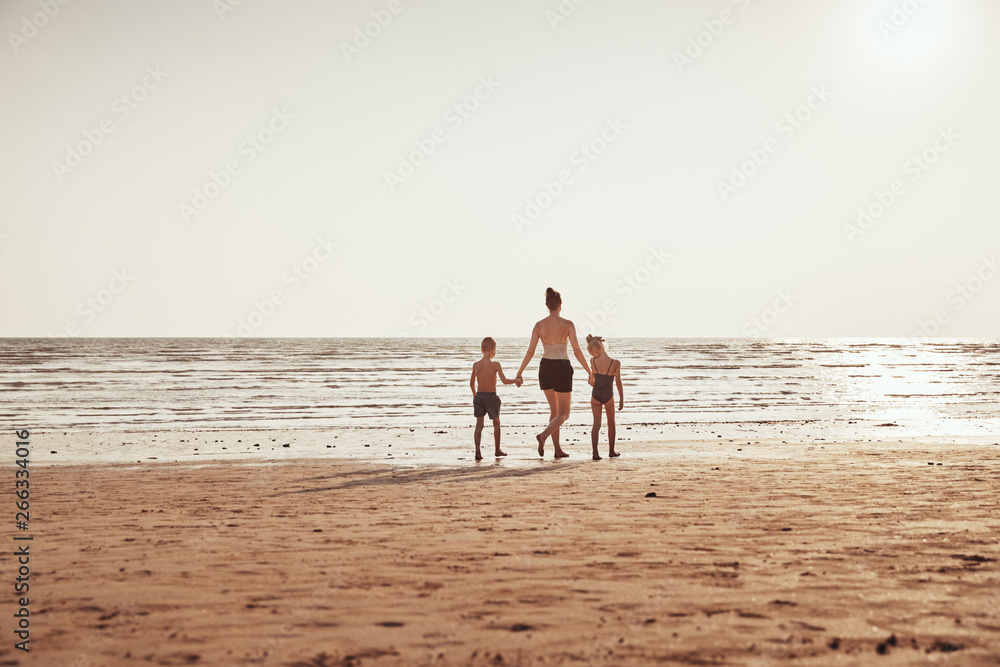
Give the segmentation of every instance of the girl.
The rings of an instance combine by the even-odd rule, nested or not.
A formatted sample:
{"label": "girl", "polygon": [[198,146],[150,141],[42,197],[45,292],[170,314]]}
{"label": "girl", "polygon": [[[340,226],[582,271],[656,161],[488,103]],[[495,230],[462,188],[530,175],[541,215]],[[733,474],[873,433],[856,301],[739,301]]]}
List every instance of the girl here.
{"label": "girl", "polygon": [[591,404],[594,418],[592,434],[593,460],[601,460],[598,450],[598,442],[601,425],[601,409],[605,409],[607,413],[610,445],[609,456],[616,457],[620,455],[615,449],[615,412],[612,379],[616,384],[620,398],[618,410],[623,409],[624,396],[620,370],[621,366],[619,361],[613,359],[608,355],[602,337],[587,335],[587,348],[592,357],[591,363],[594,380]]}

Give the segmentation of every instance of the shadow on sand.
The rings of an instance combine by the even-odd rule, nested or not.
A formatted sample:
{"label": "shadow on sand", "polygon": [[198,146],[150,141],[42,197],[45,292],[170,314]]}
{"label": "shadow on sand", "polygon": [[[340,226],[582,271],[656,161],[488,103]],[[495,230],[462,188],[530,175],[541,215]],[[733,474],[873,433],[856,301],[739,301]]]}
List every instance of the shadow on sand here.
{"label": "shadow on sand", "polygon": [[274,494],[274,496],[302,494],[335,490],[361,486],[379,486],[418,483],[440,483],[484,481],[494,479],[526,477],[564,471],[583,465],[582,461],[572,462],[562,461],[555,465],[541,465],[534,467],[507,468],[496,464],[487,468],[449,468],[437,467],[431,468],[380,470],[366,470],[333,474],[299,480],[304,483],[346,478],[343,482],[327,486],[297,490]]}

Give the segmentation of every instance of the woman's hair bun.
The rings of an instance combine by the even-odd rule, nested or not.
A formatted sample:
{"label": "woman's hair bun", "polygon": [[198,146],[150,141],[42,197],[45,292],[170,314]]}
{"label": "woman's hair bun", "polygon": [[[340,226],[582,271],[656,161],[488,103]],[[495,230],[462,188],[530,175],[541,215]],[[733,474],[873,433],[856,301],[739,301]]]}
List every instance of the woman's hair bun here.
{"label": "woman's hair bun", "polygon": [[591,334],[588,334],[586,338],[586,340],[588,343],[592,341],[594,338],[595,337]]}
{"label": "woman's hair bun", "polygon": [[561,306],[561,295],[551,287],[548,287],[546,291],[546,304],[549,310],[554,310],[560,306]]}

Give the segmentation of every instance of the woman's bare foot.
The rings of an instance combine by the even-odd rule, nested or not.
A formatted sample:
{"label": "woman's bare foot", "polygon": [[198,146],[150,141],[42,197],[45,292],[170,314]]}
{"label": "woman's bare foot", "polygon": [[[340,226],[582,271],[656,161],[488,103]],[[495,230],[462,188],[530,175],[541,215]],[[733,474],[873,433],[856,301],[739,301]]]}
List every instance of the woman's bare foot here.
{"label": "woman's bare foot", "polygon": [[593,460],[601,460],[602,457],[595,451],[593,454]]}
{"label": "woman's bare foot", "polygon": [[500,451],[502,450],[497,449],[495,452],[495,456],[498,457],[505,456],[507,455],[506,452]]}
{"label": "woman's bare foot", "polygon": [[535,437],[538,442],[538,453],[540,456],[544,456],[544,439],[540,434]]}
{"label": "woman's bare foot", "polygon": [[560,449],[557,449],[555,453],[555,458],[562,458],[569,457],[569,454]]}
{"label": "woman's bare foot", "polygon": [[620,455],[621,454],[613,450],[610,450],[609,453],[609,457],[619,457]]}
{"label": "woman's bare foot", "polygon": [[478,461],[482,460],[483,458],[482,454],[478,451],[477,451],[475,456],[475,460]]}

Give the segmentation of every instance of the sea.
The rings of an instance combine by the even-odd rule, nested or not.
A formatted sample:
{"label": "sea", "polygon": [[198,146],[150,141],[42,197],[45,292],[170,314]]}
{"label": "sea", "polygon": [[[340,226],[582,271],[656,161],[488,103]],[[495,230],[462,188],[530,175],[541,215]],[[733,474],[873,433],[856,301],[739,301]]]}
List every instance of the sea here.
{"label": "sea", "polygon": [[[472,424],[471,366],[480,356],[479,339],[447,338],[0,338],[0,420],[5,428],[71,432],[379,429],[390,428],[466,428]],[[826,440],[929,437],[974,442],[997,439],[1000,434],[1000,340],[944,339],[916,342],[910,339],[732,339],[625,338],[608,341],[609,354],[621,361],[625,397],[618,424],[678,426],[664,435],[698,432],[724,435],[748,424],[797,427],[801,434]],[[548,407],[536,381],[540,350],[528,365],[523,386],[499,386],[504,425],[538,427],[548,420]],[[512,379],[527,349],[527,338],[500,338],[496,359]],[[581,368],[577,367],[572,404],[577,422],[590,420],[590,388]]]}

